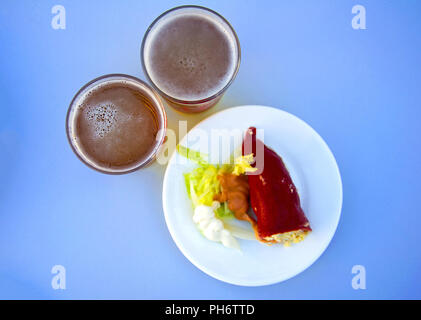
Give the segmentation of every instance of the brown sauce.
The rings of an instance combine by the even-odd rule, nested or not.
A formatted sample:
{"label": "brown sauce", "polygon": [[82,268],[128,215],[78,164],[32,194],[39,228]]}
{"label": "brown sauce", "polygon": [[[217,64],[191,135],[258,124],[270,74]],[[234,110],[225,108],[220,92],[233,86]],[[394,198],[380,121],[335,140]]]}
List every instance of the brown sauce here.
{"label": "brown sauce", "polygon": [[218,180],[220,181],[221,187],[222,192],[218,195],[215,196],[215,200],[228,203],[228,208],[234,213],[236,218],[242,220],[247,220],[248,222],[248,217],[247,213],[249,205],[248,203],[249,191],[249,187],[248,183],[247,176],[243,175],[238,176],[233,174],[223,174],[218,176]]}

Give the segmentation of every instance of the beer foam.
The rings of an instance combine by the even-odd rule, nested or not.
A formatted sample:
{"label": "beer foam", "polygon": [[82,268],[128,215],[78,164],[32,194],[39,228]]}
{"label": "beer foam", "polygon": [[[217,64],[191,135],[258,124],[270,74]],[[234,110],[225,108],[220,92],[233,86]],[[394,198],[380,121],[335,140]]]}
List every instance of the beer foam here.
{"label": "beer foam", "polygon": [[155,108],[150,99],[154,99],[140,85],[128,82],[115,81],[94,87],[80,96],[77,110],[74,116],[74,132],[75,146],[86,161],[95,167],[121,169],[129,168],[146,159],[153,153],[156,143],[160,120],[155,118]]}
{"label": "beer foam", "polygon": [[108,133],[112,131],[115,127],[117,110],[115,105],[110,102],[106,102],[106,103],[88,107],[85,112],[85,116],[88,121],[92,123],[93,135],[98,138],[102,138]]}
{"label": "beer foam", "polygon": [[[159,20],[149,32],[144,44],[144,64],[151,81],[162,91],[169,96],[180,100],[189,101],[201,100],[217,94],[227,85],[235,73],[238,60],[238,50],[236,38],[229,26],[223,19],[207,12],[205,13],[192,11],[180,14],[174,13]],[[185,26],[190,24],[190,29]]]}

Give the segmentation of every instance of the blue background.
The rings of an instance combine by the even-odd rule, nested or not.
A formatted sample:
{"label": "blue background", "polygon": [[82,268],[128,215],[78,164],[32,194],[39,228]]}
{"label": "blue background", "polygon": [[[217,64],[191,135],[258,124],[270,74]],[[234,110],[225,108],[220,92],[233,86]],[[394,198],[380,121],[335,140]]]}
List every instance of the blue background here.
{"label": "blue background", "polygon": [[[167,9],[186,2],[176,1],[56,1],[4,1],[0,9],[1,74],[0,79],[0,298],[75,299],[97,298],[162,299],[421,299],[420,201],[421,181],[420,141],[421,1],[391,1],[355,0],[333,1],[192,1],[216,10],[227,18],[237,31],[242,47],[242,63],[236,80],[217,107],[198,115],[184,115],[167,108],[170,128],[175,128],[178,120],[187,119],[189,127],[216,111],[236,105],[259,104],[281,108],[305,120],[325,139],[336,157],[343,178],[344,196],[342,216],[336,233],[329,247],[317,262],[301,274],[281,284],[254,288],[234,286],[213,279],[194,267],[180,252],[172,240],[165,224],[161,201],[162,182],[165,168],[156,163],[145,169],[123,176],[110,176],[98,173],[83,165],[72,152],[67,141],[64,128],[66,111],[75,92],[89,80],[106,73],[125,73],[145,79],[140,65],[139,50],[144,32],[153,19]],[[354,30],[351,26],[352,6],[363,4],[367,11],[367,30]],[[364,265],[367,273],[367,290],[354,290],[351,285],[353,265]],[[58,263],[66,268],[66,290],[53,290],[51,268]],[[53,30],[51,9],[57,3],[66,8],[66,30]]]}

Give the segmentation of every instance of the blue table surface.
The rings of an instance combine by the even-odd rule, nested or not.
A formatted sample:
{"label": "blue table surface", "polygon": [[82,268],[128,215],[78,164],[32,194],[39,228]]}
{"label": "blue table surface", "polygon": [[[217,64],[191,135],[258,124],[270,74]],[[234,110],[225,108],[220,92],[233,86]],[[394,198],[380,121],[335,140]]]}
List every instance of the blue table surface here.
{"label": "blue table surface", "polygon": [[[0,78],[0,167],[0,299],[342,299],[421,299],[420,203],[417,199],[421,190],[420,142],[421,98],[421,1],[330,0],[306,1],[192,1],[218,11],[230,21],[238,34],[242,49],[242,61],[238,76],[217,107],[197,115],[184,115],[167,108],[170,128],[176,128],[177,121],[186,119],[190,128],[200,120],[217,111],[237,105],[256,104],[274,106],[294,114],[310,124],[328,143],[337,160],[343,181],[344,199],[341,220],[332,242],[320,258],[303,273],[282,283],[261,287],[234,286],[211,278],[192,265],[177,248],[168,231],[163,214],[161,194],[165,167],[157,164],[128,175],[110,176],[98,173],[83,165],[72,152],[66,139],[64,124],[68,105],[76,91],[89,80],[106,73],[125,73],[144,79],[139,56],[140,42],[150,22],[165,10],[186,2],[178,1],[92,1],[48,0],[42,1],[9,1],[2,4],[0,10],[1,73]],[[66,10],[66,30],[56,30],[51,27],[52,6],[62,4]],[[352,7],[358,3],[366,7],[366,30],[352,29]],[[53,290],[51,267],[62,264],[66,270],[66,290]],[[353,265],[363,265],[366,271],[366,289],[356,290],[351,286]]]}

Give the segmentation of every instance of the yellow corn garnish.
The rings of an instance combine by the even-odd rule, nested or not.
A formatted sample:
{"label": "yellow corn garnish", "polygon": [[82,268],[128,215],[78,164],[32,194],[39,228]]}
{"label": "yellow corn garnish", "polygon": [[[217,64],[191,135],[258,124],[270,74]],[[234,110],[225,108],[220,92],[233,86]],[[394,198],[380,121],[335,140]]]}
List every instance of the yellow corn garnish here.
{"label": "yellow corn garnish", "polygon": [[232,172],[233,174],[238,176],[247,172],[253,172],[257,170],[257,168],[254,168],[250,165],[255,162],[253,155],[254,154],[249,154],[249,155],[237,157],[234,162],[234,168]]}

